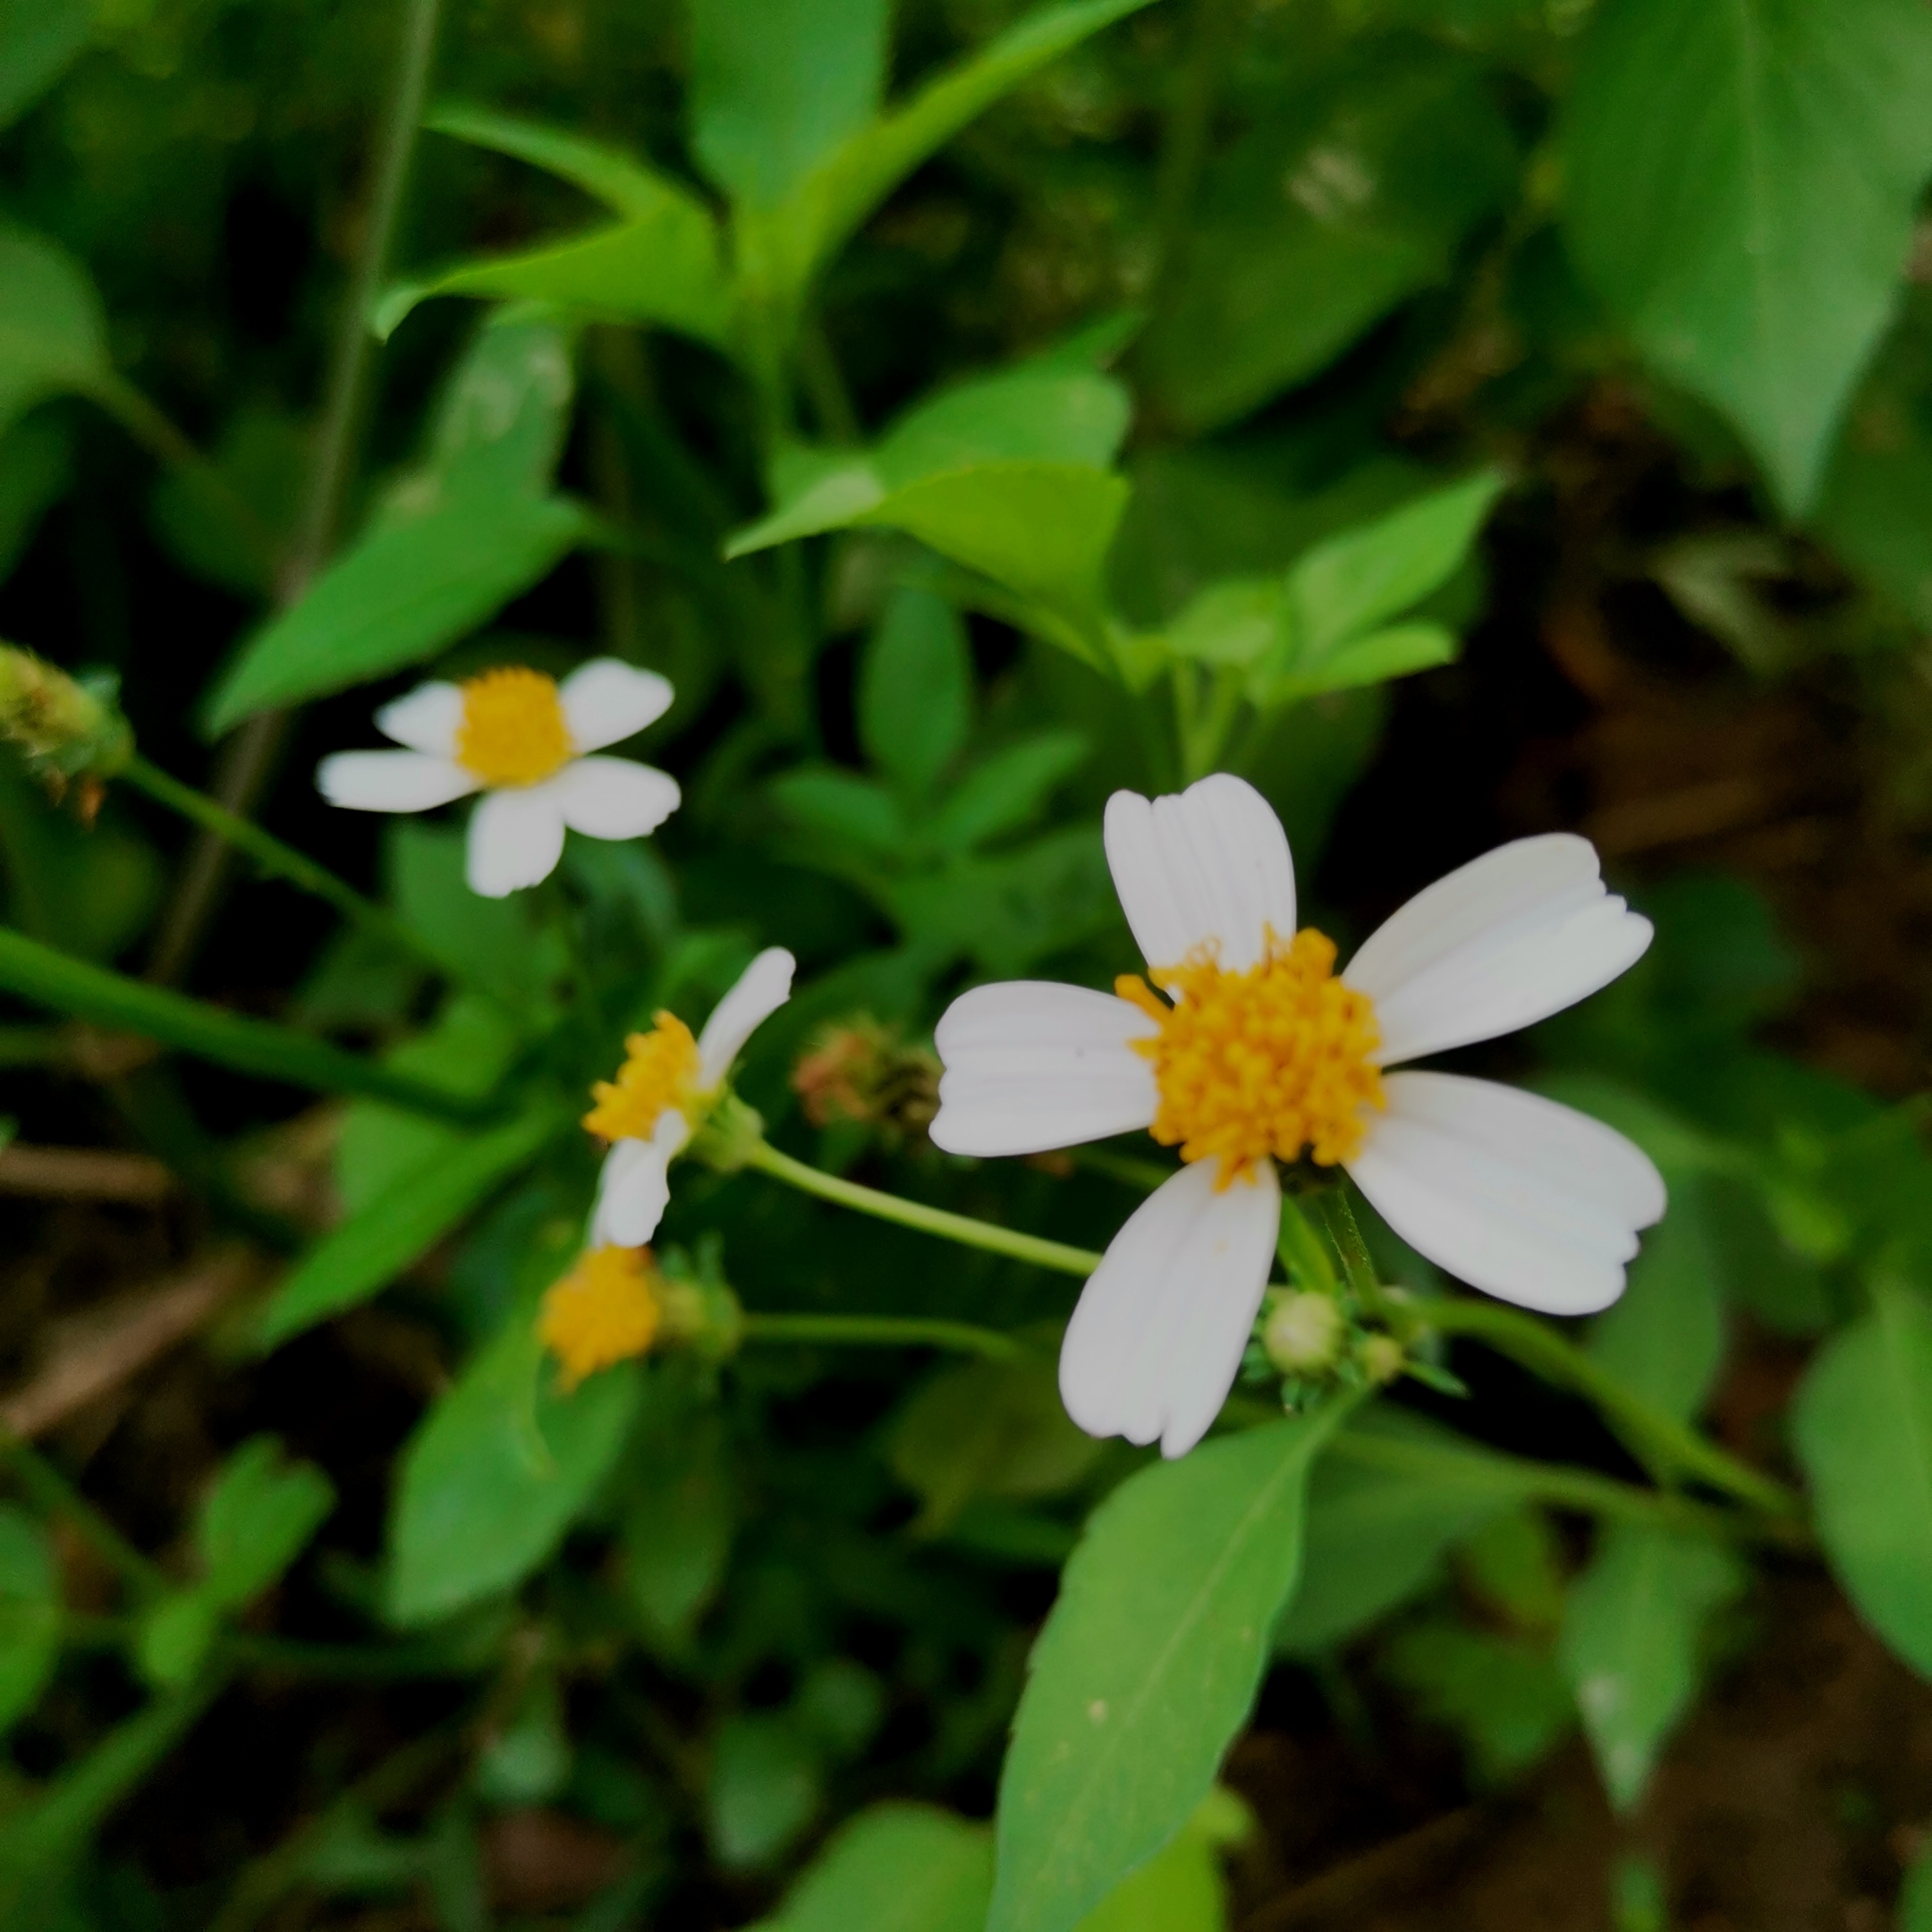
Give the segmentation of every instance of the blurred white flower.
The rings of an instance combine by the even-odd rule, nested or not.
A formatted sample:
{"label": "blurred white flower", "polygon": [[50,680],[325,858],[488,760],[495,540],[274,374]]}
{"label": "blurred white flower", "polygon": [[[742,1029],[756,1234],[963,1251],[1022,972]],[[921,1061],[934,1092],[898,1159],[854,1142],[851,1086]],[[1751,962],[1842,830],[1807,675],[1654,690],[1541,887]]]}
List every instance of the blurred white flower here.
{"label": "blurred white flower", "polygon": [[1184,1453],[1206,1433],[1233,1383],[1270,1271],[1280,1221],[1276,1160],[1340,1164],[1398,1235],[1455,1275],[1494,1296],[1532,1309],[1573,1316],[1603,1308],[1622,1292],[1637,1232],[1662,1216],[1665,1189],[1652,1163],[1623,1136],[1578,1112],[1511,1088],[1452,1074],[1383,1069],[1521,1029],[1578,1002],[1630,968],[1649,944],[1651,926],[1605,890],[1593,846],[1569,834],[1521,839],[1462,867],[1407,902],[1332,977],[1335,946],[1313,928],[1296,933],[1295,885],[1286,836],[1269,805],[1244,781],[1217,774],[1172,797],[1115,793],[1106,812],[1106,852],[1125,914],[1165,1002],[1139,979],[1123,975],[1113,996],[1050,982],[1011,982],[974,988],[952,1004],[935,1036],[945,1070],[931,1139],[953,1153],[991,1157],[1046,1151],[1144,1127],[1185,1162],[1124,1224],[1082,1292],[1062,1347],[1059,1384],[1069,1413],[1082,1428]]}
{"label": "blurred white flower", "polygon": [[640,1247],[650,1240],[669,1200],[668,1165],[699,1129],[722,1093],[734,1063],[753,1031],[789,999],[796,961],[789,950],[775,947],[759,953],[720,1001],[695,1040],[687,1025],[667,1011],[657,1013],[652,1031],[629,1036],[626,1059],[614,1081],[597,1081],[591,1092],[597,1104],[582,1121],[588,1131],[611,1142],[603,1167],[589,1234],[591,1246]]}
{"label": "blurred white flower", "polygon": [[343,752],[322,760],[316,779],[323,795],[338,807],[389,812],[422,812],[482,790],[468,829],[466,876],[472,891],[496,898],[547,878],[561,855],[566,827],[601,839],[629,839],[654,831],[679,804],[680,788],[671,775],[632,760],[589,755],[636,733],[665,713],[674,695],[666,679],[609,657],[587,662],[561,682],[528,667],[501,667],[460,682],[429,682],[379,709],[375,723],[404,750]]}

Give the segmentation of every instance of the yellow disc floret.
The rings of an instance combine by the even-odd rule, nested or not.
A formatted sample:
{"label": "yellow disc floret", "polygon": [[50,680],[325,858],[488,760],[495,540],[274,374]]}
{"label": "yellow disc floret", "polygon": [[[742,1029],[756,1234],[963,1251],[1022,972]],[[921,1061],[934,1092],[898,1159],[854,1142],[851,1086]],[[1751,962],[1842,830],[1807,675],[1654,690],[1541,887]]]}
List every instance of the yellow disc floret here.
{"label": "yellow disc floret", "polygon": [[462,682],[463,708],[455,739],[455,760],[487,786],[527,787],[555,775],[573,756],[573,745],[554,678],[526,667],[498,667]]}
{"label": "yellow disc floret", "polygon": [[1368,1058],[1380,1040],[1372,1002],[1332,976],[1336,947],[1324,935],[1308,928],[1285,943],[1270,930],[1262,962],[1241,972],[1222,969],[1212,948],[1199,949],[1179,965],[1149,970],[1153,982],[1176,997],[1167,1005],[1138,976],[1122,975],[1114,990],[1159,1021],[1158,1035],[1131,1043],[1155,1067],[1160,1103],[1150,1131],[1164,1145],[1178,1145],[1183,1160],[1220,1159],[1219,1185],[1225,1186],[1260,1159],[1296,1162],[1306,1149],[1315,1162],[1328,1165],[1352,1157],[1366,1131],[1365,1108],[1385,1105],[1379,1074]]}
{"label": "yellow disc floret", "polygon": [[573,1269],[547,1290],[538,1318],[538,1339],[559,1359],[564,1387],[573,1387],[592,1373],[648,1352],[657,1334],[662,1316],[658,1274],[648,1250],[604,1246],[583,1254]]}
{"label": "yellow disc floret", "polygon": [[692,1032],[674,1014],[660,1010],[650,1032],[629,1035],[626,1043],[627,1058],[613,1081],[597,1081],[591,1090],[596,1105],[580,1123],[588,1131],[610,1141],[623,1139],[649,1140],[662,1113],[674,1106],[689,1117],[701,1067]]}

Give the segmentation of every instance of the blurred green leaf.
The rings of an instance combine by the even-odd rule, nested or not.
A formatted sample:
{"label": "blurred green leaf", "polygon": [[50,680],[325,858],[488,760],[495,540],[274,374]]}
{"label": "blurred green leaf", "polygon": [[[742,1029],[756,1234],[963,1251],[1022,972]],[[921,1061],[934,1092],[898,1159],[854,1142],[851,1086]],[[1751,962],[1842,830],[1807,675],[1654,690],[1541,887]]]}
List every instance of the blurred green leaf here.
{"label": "blurred green leaf", "polygon": [[93,9],[87,0],[0,0],[0,128],[12,123],[55,81],[87,43],[93,23]]}
{"label": "blurred green leaf", "polygon": [[1640,1799],[1658,1752],[1695,1695],[1699,1672],[1699,1647],[1706,1621],[1744,1588],[1745,1576],[1734,1555],[1720,1546],[1639,1524],[1606,1525],[1590,1567],[1573,1584],[1559,1651],[1606,1789],[1618,1809],[1628,1810]]}
{"label": "blurred green leaf", "polygon": [[1445,1618],[1435,1618],[1406,1628],[1391,1641],[1380,1662],[1388,1674],[1415,1697],[1425,1713],[1454,1732],[1469,1752],[1476,1777],[1487,1784],[1501,1783],[1539,1760],[1575,1722],[1569,1686],[1544,1647],[1532,1641],[1480,1632]]}
{"label": "blurred green leaf", "polygon": [[857,701],[860,740],[870,761],[915,797],[930,792],[963,746],[971,727],[974,685],[973,666],[964,626],[955,608],[931,592],[904,587],[894,592],[867,640],[861,658]]}
{"label": "blurred green leaf", "polygon": [[1932,1932],[1932,1843],[1923,1843],[1906,1872],[1898,1900],[1896,1914],[1896,1932]]}
{"label": "blurred green leaf", "polygon": [[72,441],[65,424],[53,412],[38,412],[0,431],[0,582],[10,576],[31,540],[46,512],[72,488],[73,475]]}
{"label": "blurred green leaf", "polygon": [[756,1932],[981,1932],[992,1883],[992,1843],[987,1828],[933,1807],[889,1801],[861,1810],[841,1826],[787,1893],[780,1908]]}
{"label": "blurred green leaf", "polygon": [[148,925],[164,889],[162,866],[157,852],[111,805],[89,828],[53,802],[9,750],[0,750],[0,859],[4,859],[6,909],[10,918],[38,937],[88,960],[106,961],[119,953]]}
{"label": "blurred green leaf", "polygon": [[1102,1446],[1071,1422],[1060,1400],[1055,1369],[1049,1361],[974,1362],[941,1372],[914,1394],[893,1426],[887,1453],[894,1474],[920,1497],[924,1506],[915,1528],[924,1534],[939,1534],[977,1497],[1029,1498],[1063,1492],[1092,1470]]}
{"label": "blurred green leaf", "polygon": [[1078,1932],[1224,1932],[1228,1923],[1226,1888],[1220,1865],[1220,1852],[1252,1834],[1254,1821],[1241,1800],[1224,1788],[1216,1787],[1165,1849],[1131,1875],[1081,1922]]}
{"label": "blurred green leaf", "polygon": [[1173,1839],[1208,1791],[1226,1747],[1251,1706],[1267,1654],[1267,1639],[1299,1575],[1308,1465],[1340,1412],[1333,1409],[1313,1418],[1287,1420],[1212,1442],[1181,1460],[1141,1470],[1097,1509],[1063,1575],[1060,1597],[1036,1645],[1000,1786],[997,1878],[987,1932],[1069,1932],[1112,1888]]}
{"label": "blurred green leaf", "polygon": [[1469,1592],[1518,1631],[1533,1635],[1553,1633],[1562,1620],[1564,1606],[1563,1552],[1559,1537],[1544,1509],[1527,1500],[1491,1517],[1462,1541],[1456,1569]]}
{"label": "blurred green leaf", "polygon": [[[402,1450],[389,1527],[388,1614],[399,1625],[426,1624],[515,1586],[550,1555],[615,1462],[637,1411],[643,1378],[631,1361],[592,1376],[569,1394],[562,1393],[530,1318],[513,1317],[502,1334],[471,1358],[453,1386],[440,1398]],[[568,1253],[557,1254],[556,1273],[568,1267]]]}
{"label": "blurred green leaf", "polygon": [[306,485],[310,446],[303,426],[284,414],[258,409],[242,411],[226,426],[209,464],[172,468],[157,481],[150,504],[155,531],[180,562],[193,573],[252,598],[272,596],[280,547],[293,530]]}
{"label": "blurred green leaf", "polygon": [[869,779],[837,768],[804,767],[785,773],[772,782],[770,792],[781,812],[805,831],[823,838],[848,843],[867,853],[890,858],[903,854],[909,837],[904,815],[893,793]]}
{"label": "blurred green leaf", "polygon": [[548,987],[562,969],[559,936],[553,928],[540,928],[529,894],[488,900],[470,890],[464,877],[466,831],[397,817],[384,828],[386,870],[390,895],[401,919],[421,937],[455,979],[482,985],[510,1002],[511,1010],[528,1016],[532,1031],[539,1030],[547,1014]]}
{"label": "blurred green leaf", "polygon": [[453,1146],[436,1146],[415,1164],[391,1177],[369,1202],[321,1240],[281,1284],[256,1323],[255,1345],[266,1352],[380,1292],[531,1158],[565,1124],[566,1115],[545,1106]]}
{"label": "blurred green leaf", "polygon": [[32,1708],[53,1672],[59,1657],[62,1607],[53,1551],[41,1527],[17,1505],[0,1504],[0,1733],[4,1733]]}
{"label": "blurred green leaf", "polygon": [[962,854],[984,843],[1024,826],[1041,814],[1053,790],[1088,758],[1089,740],[1078,732],[1052,732],[1026,739],[991,754],[970,768],[933,812],[926,828],[928,835],[945,852]]}
{"label": "blurred green leaf", "polygon": [[1862,1617],[1889,1646],[1922,1674],[1932,1677],[1932,1306],[1916,1286],[1888,1274],[1873,1282],[1870,1312],[1830,1341],[1810,1362],[1791,1414],[1793,1443],[1812,1488],[1818,1530],[1832,1568]]}
{"label": "blurred green leaf", "polygon": [[774,1862],[807,1828],[823,1802],[818,1751],[787,1713],[733,1713],[724,1719],[713,1745],[708,1801],[709,1839],[716,1857],[726,1868],[750,1869]]}
{"label": "blurred green leaf", "polygon": [[1451,55],[1387,55],[1270,104],[1265,122],[1210,164],[1177,281],[1156,313],[1137,352],[1157,408],[1191,431],[1206,431],[1230,422],[1321,369],[1374,321],[1415,292],[1447,278],[1463,237],[1502,198],[1517,171],[1514,141],[1479,67]]}
{"label": "blurred green leaf", "polygon": [[723,1582],[735,1527],[736,1503],[725,1433],[716,1403],[699,1390],[662,1371],[650,1380],[628,1469],[628,1495],[620,1531],[623,1583],[648,1637],[659,1646],[681,1647]]}
{"label": "blurred green leaf", "polygon": [[569,1778],[572,1753],[559,1689],[554,1674],[545,1669],[535,1674],[522,1699],[508,1723],[490,1739],[479,1758],[476,1773],[477,1792],[486,1803],[511,1808],[539,1804],[555,1797]]}
{"label": "blurred green leaf", "polygon": [[1601,10],[1586,42],[1563,135],[1566,232],[1585,271],[1658,371],[1725,412],[1750,442],[1784,510],[1800,513],[1813,501],[1849,391],[1894,309],[1919,193],[1932,165],[1932,124],[1918,105],[1932,91],[1932,22],[1914,0],[1745,0],[1726,8],[1682,8],[1670,0],[1619,0]]}
{"label": "blurred green leaf", "polygon": [[87,271],[58,245],[21,227],[0,223],[0,428],[4,428],[37,402],[67,390],[97,391],[111,380],[105,312]]}

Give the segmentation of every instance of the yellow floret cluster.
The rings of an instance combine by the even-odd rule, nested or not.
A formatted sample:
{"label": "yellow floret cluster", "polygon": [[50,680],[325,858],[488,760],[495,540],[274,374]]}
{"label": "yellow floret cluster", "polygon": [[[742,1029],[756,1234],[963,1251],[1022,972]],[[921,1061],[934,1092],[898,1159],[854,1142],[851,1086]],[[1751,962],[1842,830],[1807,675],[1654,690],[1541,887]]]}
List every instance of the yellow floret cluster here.
{"label": "yellow floret cluster", "polygon": [[632,1034],[626,1040],[627,1056],[614,1081],[597,1081],[591,1089],[596,1105],[581,1120],[586,1130],[606,1140],[649,1139],[659,1117],[668,1107],[684,1109],[696,1087],[700,1069],[699,1051],[690,1029],[672,1013],[659,1011],[651,1032]]}
{"label": "yellow floret cluster", "polygon": [[605,1246],[584,1254],[572,1270],[547,1289],[538,1320],[538,1337],[559,1360],[564,1387],[573,1387],[595,1372],[648,1352],[658,1332],[662,1316],[657,1272],[648,1250]]}
{"label": "yellow floret cluster", "polygon": [[462,683],[463,708],[456,735],[455,760],[488,787],[520,787],[537,784],[554,775],[572,758],[573,745],[554,678],[527,667],[509,666],[489,670]]}

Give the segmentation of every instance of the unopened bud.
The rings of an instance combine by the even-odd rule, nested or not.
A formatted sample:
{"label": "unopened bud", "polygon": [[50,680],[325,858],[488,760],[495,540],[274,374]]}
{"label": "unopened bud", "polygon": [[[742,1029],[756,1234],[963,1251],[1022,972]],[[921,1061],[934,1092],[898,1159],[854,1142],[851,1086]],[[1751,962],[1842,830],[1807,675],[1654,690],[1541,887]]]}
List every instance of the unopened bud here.
{"label": "unopened bud", "polygon": [[1400,1343],[1388,1335],[1377,1333],[1365,1339],[1360,1352],[1360,1365],[1371,1384],[1380,1386],[1390,1383],[1402,1374],[1406,1363],[1405,1353]]}
{"label": "unopened bud", "polygon": [[1315,1292],[1292,1292],[1282,1296],[1264,1321],[1262,1344],[1272,1364],[1284,1374],[1307,1377],[1332,1368],[1338,1357],[1344,1327],[1343,1314],[1332,1297]]}
{"label": "unopened bud", "polygon": [[905,1043],[894,1029],[862,1013],[818,1032],[792,1071],[792,1084],[813,1125],[864,1124],[882,1128],[892,1137],[921,1135],[936,1113],[939,1064],[929,1050]]}
{"label": "unopened bud", "polygon": [[111,673],[94,673],[74,677],[24,649],[0,643],[0,735],[21,749],[30,768],[59,796],[69,780],[104,781],[123,768],[133,750],[132,734],[116,703],[117,681]]}

